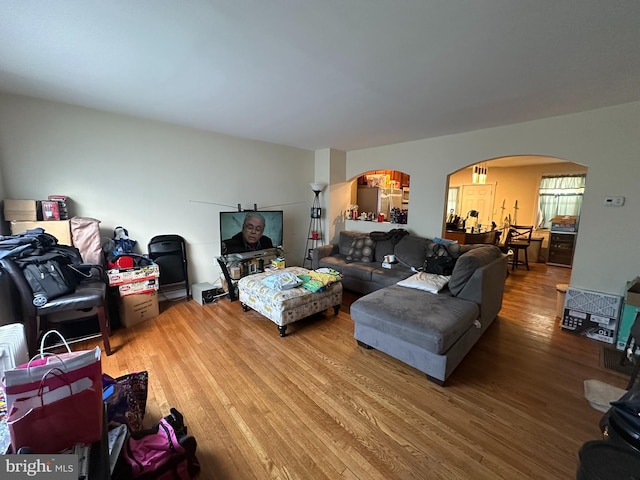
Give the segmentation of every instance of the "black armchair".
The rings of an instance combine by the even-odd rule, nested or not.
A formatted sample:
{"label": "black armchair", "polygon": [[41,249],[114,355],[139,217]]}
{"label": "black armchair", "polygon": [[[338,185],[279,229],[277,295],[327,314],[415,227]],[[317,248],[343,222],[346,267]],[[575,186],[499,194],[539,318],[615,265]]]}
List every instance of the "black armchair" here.
{"label": "black armchair", "polygon": [[89,310],[96,307],[104,349],[107,356],[112,354],[109,338],[111,332],[108,315],[107,300],[107,287],[102,268],[98,266],[90,266],[86,279],[81,280],[74,292],[51,300],[44,305],[38,307],[33,304],[33,293],[20,267],[12,259],[4,258],[0,260],[0,265],[10,277],[19,299],[20,310],[25,330],[30,357],[37,353],[39,345],[39,338],[57,322],[61,323],[65,321],[52,318],[50,321],[48,316],[55,313],[84,310]]}

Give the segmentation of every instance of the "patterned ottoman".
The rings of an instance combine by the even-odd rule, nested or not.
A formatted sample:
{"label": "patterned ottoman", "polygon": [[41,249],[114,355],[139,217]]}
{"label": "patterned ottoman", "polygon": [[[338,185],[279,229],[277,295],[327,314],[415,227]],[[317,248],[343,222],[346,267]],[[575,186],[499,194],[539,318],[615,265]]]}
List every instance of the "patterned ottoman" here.
{"label": "patterned ottoman", "polygon": [[342,283],[338,281],[329,285],[320,291],[314,293],[302,287],[297,287],[285,290],[274,290],[261,281],[268,276],[288,272],[294,275],[307,275],[314,272],[301,267],[287,267],[287,268],[255,274],[243,277],[238,282],[239,299],[245,312],[250,308],[260,313],[278,325],[278,329],[281,337],[285,337],[287,325],[296,321],[332,307],[337,316],[342,300]]}

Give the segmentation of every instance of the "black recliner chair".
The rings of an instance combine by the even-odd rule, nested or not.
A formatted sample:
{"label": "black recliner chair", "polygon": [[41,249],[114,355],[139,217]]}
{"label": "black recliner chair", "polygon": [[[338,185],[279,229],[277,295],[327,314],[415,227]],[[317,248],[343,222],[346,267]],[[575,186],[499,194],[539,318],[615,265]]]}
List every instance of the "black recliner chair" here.
{"label": "black recliner chair", "polygon": [[51,300],[41,306],[34,306],[32,290],[24,276],[22,269],[12,260],[7,257],[0,260],[0,265],[10,277],[19,299],[19,308],[25,329],[26,338],[30,356],[37,354],[41,335],[55,325],[55,321],[62,323],[70,320],[62,320],[50,319],[49,315],[56,313],[74,311],[86,311],[96,307],[100,330],[106,355],[111,355],[112,352],[109,339],[111,332],[108,314],[107,301],[107,286],[102,268],[98,266],[88,266],[87,278],[80,281],[74,292]]}

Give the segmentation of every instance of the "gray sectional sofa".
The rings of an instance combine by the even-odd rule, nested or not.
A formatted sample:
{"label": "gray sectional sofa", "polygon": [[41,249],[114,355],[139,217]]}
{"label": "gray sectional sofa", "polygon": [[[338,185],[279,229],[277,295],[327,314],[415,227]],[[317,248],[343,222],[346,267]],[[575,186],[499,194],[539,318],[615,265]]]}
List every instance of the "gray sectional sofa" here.
{"label": "gray sectional sofa", "polygon": [[[349,261],[347,257],[355,239],[364,235],[356,232],[344,231],[339,233],[339,244],[319,247],[313,251],[313,268],[330,267],[343,273],[343,288],[366,294],[351,305],[350,312],[355,324],[354,335],[360,346],[379,350],[412,366],[425,373],[430,380],[442,385],[449,376],[495,319],[501,307],[507,268],[507,257],[494,245],[472,245],[460,247],[460,254],[447,286],[437,294],[397,285],[398,281],[415,275],[411,268],[421,267],[433,243],[432,239],[408,235],[398,235],[375,243],[371,262]],[[393,253],[399,262],[389,269],[381,268],[382,257]]]}
{"label": "gray sectional sofa", "polygon": [[[411,267],[419,268],[423,265],[431,239],[415,236],[400,232],[388,234],[386,239],[376,241],[373,256],[373,262],[347,260],[354,239],[367,237],[376,238],[376,235],[369,235],[352,231],[341,231],[339,235],[337,244],[326,245],[316,248],[312,252],[312,269],[323,267],[335,269],[343,274],[343,287],[358,293],[366,294],[397,283],[413,274]],[[393,264],[391,269],[382,268],[381,264],[385,256],[394,254],[398,263]]]}

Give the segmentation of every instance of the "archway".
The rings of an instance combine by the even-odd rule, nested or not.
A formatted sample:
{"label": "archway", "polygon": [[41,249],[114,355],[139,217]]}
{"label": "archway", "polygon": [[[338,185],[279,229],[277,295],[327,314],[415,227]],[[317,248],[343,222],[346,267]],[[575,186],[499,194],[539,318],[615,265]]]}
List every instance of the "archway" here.
{"label": "archway", "polygon": [[[534,233],[539,251],[533,254],[534,261],[546,262],[549,256],[550,234],[549,224],[551,218],[545,218],[545,224],[541,225],[540,204],[540,187],[543,178],[579,176],[588,174],[586,166],[559,158],[544,156],[521,155],[489,159],[480,159],[478,164],[471,165],[451,173],[447,179],[446,213],[443,222],[443,236],[447,237],[447,230],[451,230],[452,225],[447,225],[447,221],[452,209],[465,223],[464,227],[467,232],[472,226],[477,233],[478,226],[482,230],[501,229],[505,222],[511,224],[534,225]],[[481,183],[474,174],[475,165],[485,169],[486,176]],[[474,209],[479,214],[474,218],[468,214]],[[472,193],[465,199],[467,191]],[[561,215],[566,214],[560,210]]]}
{"label": "archway", "polygon": [[[362,220],[377,221],[381,218],[383,222],[406,223],[409,212],[410,174],[395,170],[372,170],[361,174],[352,180],[350,208],[351,220]],[[353,211],[356,206],[357,217],[353,218]]]}

